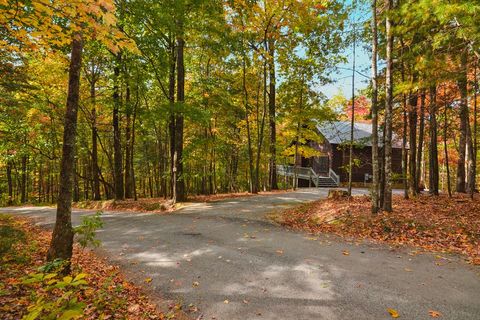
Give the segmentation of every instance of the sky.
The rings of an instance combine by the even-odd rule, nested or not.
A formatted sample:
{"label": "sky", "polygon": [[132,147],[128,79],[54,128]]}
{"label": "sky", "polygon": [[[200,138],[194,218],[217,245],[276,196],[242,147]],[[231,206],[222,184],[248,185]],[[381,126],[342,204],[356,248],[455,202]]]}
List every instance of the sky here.
{"label": "sky", "polygon": [[[341,92],[347,99],[350,99],[352,95],[352,76],[353,48],[351,44],[343,53],[346,58],[347,62],[337,65],[338,69],[331,74],[331,79],[335,82],[327,85],[319,86],[316,90],[324,94],[329,98]],[[367,87],[369,83],[371,74],[371,58],[370,53],[364,48],[365,44],[360,41],[357,41],[356,48],[356,70],[366,76],[368,76],[368,79],[356,72],[355,79],[355,90],[356,92]],[[354,23],[360,24],[370,18],[369,10],[369,6],[365,4],[361,7],[357,7],[354,12],[350,15],[349,21],[350,23],[346,25],[346,29],[352,29],[351,24]],[[347,5],[351,4],[351,0],[346,0]]]}
{"label": "sky", "polygon": [[[347,58],[347,63],[338,65],[338,70],[332,73],[331,77],[334,82],[330,84],[317,87],[318,91],[323,93],[329,98],[341,92],[347,99],[351,98],[352,92],[352,72],[353,52],[352,48],[348,48],[344,53]],[[355,79],[355,90],[356,92],[367,87],[370,80],[371,70],[370,66],[371,62],[370,54],[359,45],[357,45],[356,54],[356,70],[369,77],[367,78],[356,72]]]}

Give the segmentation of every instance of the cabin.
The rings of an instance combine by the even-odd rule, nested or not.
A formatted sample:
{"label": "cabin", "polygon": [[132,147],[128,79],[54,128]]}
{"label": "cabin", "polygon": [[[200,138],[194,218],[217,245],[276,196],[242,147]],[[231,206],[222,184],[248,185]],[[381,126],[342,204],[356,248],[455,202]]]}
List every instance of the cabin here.
{"label": "cabin", "polygon": [[[279,166],[278,170],[279,174],[289,176],[296,176],[298,179],[298,187],[333,187],[338,186],[343,183],[348,182],[349,148],[351,136],[351,125],[350,121],[327,121],[318,123],[317,128],[319,135],[323,138],[320,143],[312,141],[308,142],[311,147],[319,151],[319,155],[314,157],[306,158],[302,156],[298,156],[296,160],[296,166]],[[354,124],[353,134],[354,140],[353,156],[354,162],[352,174],[352,181],[358,183],[366,183],[371,182],[372,174],[372,143],[371,139],[372,133],[372,127],[371,123],[358,122]],[[392,144],[392,171],[396,174],[401,175],[402,171],[402,145],[401,140],[395,135],[393,135]],[[382,152],[383,145],[382,132],[380,129],[379,136],[379,152]]]}

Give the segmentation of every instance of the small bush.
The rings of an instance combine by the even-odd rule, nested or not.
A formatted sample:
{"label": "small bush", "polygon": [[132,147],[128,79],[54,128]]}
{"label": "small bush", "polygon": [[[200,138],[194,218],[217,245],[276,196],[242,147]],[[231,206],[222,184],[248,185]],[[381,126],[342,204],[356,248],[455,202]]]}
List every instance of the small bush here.
{"label": "small bush", "polygon": [[82,248],[84,248],[91,244],[93,247],[97,247],[100,245],[100,241],[95,238],[95,233],[98,229],[103,227],[103,222],[101,218],[102,211],[97,211],[96,215],[90,216],[86,216],[82,218],[82,223],[78,226],[74,228],[74,232],[78,237],[78,241]]}
{"label": "small bush", "polygon": [[[85,280],[86,274],[80,273],[74,276],[67,276],[63,277],[55,272],[42,272],[29,275],[22,280],[22,284],[36,288],[34,296],[35,302],[28,307],[28,314],[21,319],[25,320],[46,319],[61,319],[66,320],[75,319],[82,316],[86,305],[84,302],[78,301],[78,294],[88,285]],[[40,269],[52,271],[53,264],[42,266]],[[62,261],[57,261],[58,265],[62,265]]]}

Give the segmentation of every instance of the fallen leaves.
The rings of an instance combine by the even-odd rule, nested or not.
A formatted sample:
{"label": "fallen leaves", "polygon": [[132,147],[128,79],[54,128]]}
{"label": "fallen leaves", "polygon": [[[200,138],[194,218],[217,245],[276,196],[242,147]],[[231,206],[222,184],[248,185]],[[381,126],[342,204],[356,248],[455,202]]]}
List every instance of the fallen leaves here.
{"label": "fallen leaves", "polygon": [[145,283],[149,283],[152,282],[152,278],[145,278],[144,281]]}
{"label": "fallen leaves", "polygon": [[432,310],[429,310],[429,315],[433,318],[438,318],[442,316],[442,314],[440,312]]}
{"label": "fallen leaves", "polygon": [[400,316],[398,312],[394,309],[388,308],[387,311],[393,319],[394,318],[399,318]]}
{"label": "fallen leaves", "polygon": [[[320,233],[332,233],[349,238],[353,237],[359,239],[371,239],[395,245],[404,245],[415,246],[431,251],[460,253],[468,256],[471,264],[480,264],[480,196],[475,194],[475,200],[470,200],[466,195],[457,195],[453,198],[449,198],[445,195],[434,197],[423,195],[407,200],[395,195],[393,200],[394,206],[393,213],[381,212],[377,214],[371,214],[370,208],[371,204],[368,196],[353,197],[346,199],[324,199],[285,210],[278,221],[284,225],[296,229],[303,229],[313,234]],[[444,264],[438,262],[439,267]]]}
{"label": "fallen leaves", "polygon": [[349,251],[348,250],[344,250],[343,249],[342,254],[346,256],[350,255]]}
{"label": "fallen leaves", "polygon": [[[153,303],[149,301],[139,288],[127,281],[119,271],[119,268],[108,264],[105,259],[101,259],[89,250],[81,250],[78,246],[74,246],[74,253],[72,261],[72,268],[75,278],[68,276],[63,281],[73,282],[86,280],[89,286],[77,293],[77,298],[86,304],[82,319],[91,320],[100,318],[105,319],[165,319],[165,316],[157,311]],[[32,304],[31,298],[35,297],[30,287],[23,286],[19,280],[27,274],[36,273],[38,268],[45,263],[46,252],[51,239],[51,232],[36,227],[25,219],[16,217],[14,223],[25,232],[27,241],[16,248],[16,253],[21,254],[23,259],[29,263],[20,263],[3,259],[0,274],[0,312],[2,320],[21,319],[25,315],[28,306]]]}
{"label": "fallen leaves", "polygon": [[[117,211],[140,212],[144,212],[167,213],[175,210],[175,206],[171,201],[160,198],[141,198],[136,201],[132,199],[118,200],[104,200],[96,201],[90,200],[72,203],[72,207],[83,209],[89,209],[109,211]],[[138,240],[143,240],[142,236],[141,239]]]}

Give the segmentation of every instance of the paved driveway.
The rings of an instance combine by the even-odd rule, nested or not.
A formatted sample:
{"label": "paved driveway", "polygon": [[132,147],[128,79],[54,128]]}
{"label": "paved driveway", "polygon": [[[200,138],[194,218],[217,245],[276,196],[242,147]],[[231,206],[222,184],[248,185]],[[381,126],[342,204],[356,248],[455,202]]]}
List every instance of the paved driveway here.
{"label": "paved driveway", "polygon": [[[440,258],[433,254],[412,255],[410,250],[392,250],[385,246],[370,244],[354,244],[328,235],[316,236],[290,231],[270,224],[263,218],[266,213],[299,203],[326,196],[326,189],[307,189],[295,192],[225,200],[213,203],[193,204],[173,214],[165,215],[104,212],[105,228],[97,233],[102,243],[102,252],[114,263],[119,264],[132,280],[147,287],[151,294],[199,308],[194,317],[206,319],[390,319],[387,308],[397,309],[403,319],[430,319],[429,310],[440,311],[443,319],[480,319],[480,269],[466,264],[456,257]],[[39,224],[52,228],[55,210],[49,208],[5,208],[0,211],[36,218]],[[78,222],[81,216],[92,211],[74,211],[74,222]],[[148,284],[144,284],[145,277],[154,279]],[[346,249],[350,255],[341,254]],[[355,193],[365,193],[364,189]]]}

